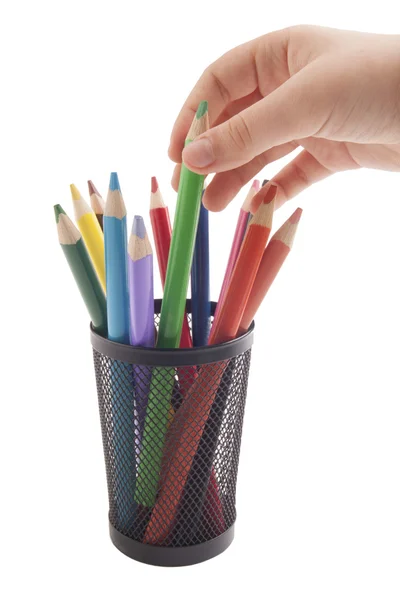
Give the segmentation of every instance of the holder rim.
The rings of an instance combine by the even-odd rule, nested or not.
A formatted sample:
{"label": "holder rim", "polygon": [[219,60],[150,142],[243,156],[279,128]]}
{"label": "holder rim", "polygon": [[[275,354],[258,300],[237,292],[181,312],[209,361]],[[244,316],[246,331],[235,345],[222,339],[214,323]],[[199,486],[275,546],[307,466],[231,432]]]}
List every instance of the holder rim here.
{"label": "holder rim", "polygon": [[[149,366],[171,367],[201,365],[231,359],[249,350],[253,344],[254,332],[254,320],[246,333],[235,339],[218,345],[181,349],[163,349],[135,347],[114,342],[104,338],[94,331],[92,324],[90,324],[91,336],[91,344],[96,351],[112,359],[128,363]],[[160,313],[162,301],[158,299],[154,301],[155,313]],[[186,301],[186,312],[191,312],[191,299]],[[211,314],[213,315],[216,308],[216,302],[211,302]]]}
{"label": "holder rim", "polygon": [[225,532],[212,540],[191,546],[179,547],[163,547],[146,544],[133,540],[122,534],[109,522],[109,529],[111,541],[118,550],[130,558],[143,563],[155,566],[172,567],[188,566],[200,563],[215,557],[225,551],[230,545],[234,538],[234,524]]}

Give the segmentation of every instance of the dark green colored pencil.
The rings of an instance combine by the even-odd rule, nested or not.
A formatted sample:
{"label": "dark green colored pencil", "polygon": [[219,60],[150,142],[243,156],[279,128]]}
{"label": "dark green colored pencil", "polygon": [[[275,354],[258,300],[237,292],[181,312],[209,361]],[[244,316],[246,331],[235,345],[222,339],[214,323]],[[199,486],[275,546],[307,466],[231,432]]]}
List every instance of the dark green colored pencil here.
{"label": "dark green colored pencil", "polygon": [[103,336],[107,337],[107,322],[106,301],[105,296],[83,241],[81,234],[59,204],[56,204],[54,209],[57,226],[58,236],[60,244],[89,313],[93,325],[96,331]]}

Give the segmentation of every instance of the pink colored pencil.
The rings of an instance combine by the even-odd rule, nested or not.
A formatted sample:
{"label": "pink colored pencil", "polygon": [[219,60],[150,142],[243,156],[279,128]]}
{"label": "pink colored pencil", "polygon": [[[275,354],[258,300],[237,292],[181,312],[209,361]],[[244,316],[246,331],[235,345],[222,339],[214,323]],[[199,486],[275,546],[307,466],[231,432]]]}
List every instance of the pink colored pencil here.
{"label": "pink colored pencil", "polygon": [[240,250],[246,230],[250,214],[250,206],[253,198],[260,188],[260,182],[256,179],[255,179],[240,210],[236,228],[225,274],[215,312],[214,319],[215,320],[224,301],[228,287]]}

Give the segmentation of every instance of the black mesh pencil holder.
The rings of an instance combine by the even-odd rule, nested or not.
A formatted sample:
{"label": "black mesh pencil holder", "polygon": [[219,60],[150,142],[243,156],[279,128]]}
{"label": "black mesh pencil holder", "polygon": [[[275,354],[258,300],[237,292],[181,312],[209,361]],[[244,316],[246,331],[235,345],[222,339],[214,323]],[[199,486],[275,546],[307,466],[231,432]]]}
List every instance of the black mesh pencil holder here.
{"label": "black mesh pencil holder", "polygon": [[[189,349],[164,350],[126,346],[102,338],[92,330],[91,334],[108,486],[110,535],[115,546],[131,558],[153,565],[180,566],[198,563],[218,555],[230,545],[234,537],[236,483],[253,335],[253,324],[247,333],[231,342],[215,346]],[[155,327],[158,325],[161,301],[155,300]],[[187,300],[189,322],[191,306]],[[212,314],[216,306],[212,302]]]}

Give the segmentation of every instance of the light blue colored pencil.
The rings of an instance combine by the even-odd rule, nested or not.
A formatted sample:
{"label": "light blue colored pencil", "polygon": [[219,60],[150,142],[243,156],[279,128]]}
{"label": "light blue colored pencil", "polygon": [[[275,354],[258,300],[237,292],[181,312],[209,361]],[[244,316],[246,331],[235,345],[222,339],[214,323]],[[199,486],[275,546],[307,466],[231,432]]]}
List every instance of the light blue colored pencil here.
{"label": "light blue colored pencil", "polygon": [[111,173],[109,190],[105,207],[104,218],[104,235],[108,235],[105,241],[107,303],[107,314],[110,324],[108,330],[110,340],[129,345],[129,305],[127,259],[127,233],[126,210],[119,184],[117,173]]}
{"label": "light blue colored pencil", "polygon": [[[118,526],[125,531],[132,525],[136,506],[134,501],[135,479],[135,450],[133,372],[132,365],[120,362],[112,362],[111,369],[112,417],[114,430],[113,447],[114,468],[113,473],[115,478],[112,485],[118,514]],[[108,336],[111,341],[129,345],[129,305],[127,259],[127,234],[126,211],[117,174],[111,173],[109,190],[105,207],[103,222],[105,247],[106,286],[107,300]]]}

